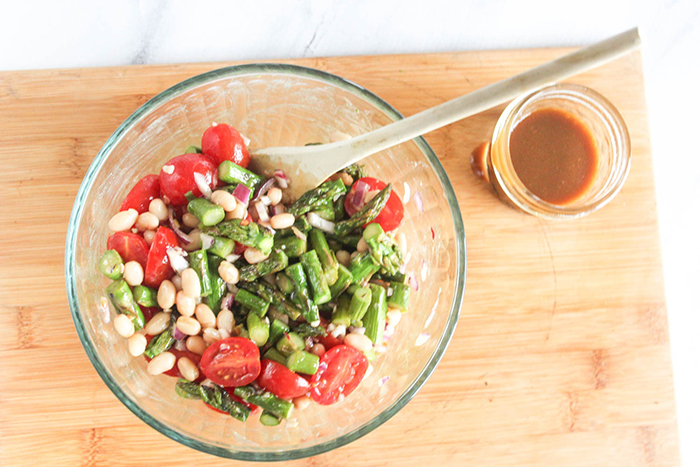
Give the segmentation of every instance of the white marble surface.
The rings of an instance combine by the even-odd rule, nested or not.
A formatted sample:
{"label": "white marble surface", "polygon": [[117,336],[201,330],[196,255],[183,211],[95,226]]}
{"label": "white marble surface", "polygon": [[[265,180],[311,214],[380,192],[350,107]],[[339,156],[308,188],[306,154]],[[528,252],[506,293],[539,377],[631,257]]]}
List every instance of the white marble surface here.
{"label": "white marble surface", "polygon": [[694,139],[698,135],[700,99],[697,87],[700,74],[700,0],[633,1],[593,0],[577,3],[557,1],[442,1],[417,2],[412,0],[310,1],[259,0],[254,2],[227,1],[213,2],[118,1],[28,2],[3,2],[3,25],[0,29],[0,70],[173,63],[182,62],[366,54],[426,52],[552,46],[570,46],[590,43],[635,25],[643,27],[645,70],[655,164],[659,211],[682,454],[685,466],[700,466],[700,404],[696,395],[700,394],[700,347],[697,343],[700,324],[700,152]]}

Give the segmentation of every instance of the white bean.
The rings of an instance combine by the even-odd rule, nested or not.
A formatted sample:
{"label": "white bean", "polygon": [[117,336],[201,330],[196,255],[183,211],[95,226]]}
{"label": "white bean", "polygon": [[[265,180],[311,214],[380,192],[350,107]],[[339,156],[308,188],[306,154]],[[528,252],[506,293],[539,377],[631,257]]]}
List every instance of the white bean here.
{"label": "white bean", "polygon": [[267,195],[270,200],[272,205],[276,205],[280,203],[282,198],[282,190],[276,187],[272,187],[268,192]]}
{"label": "white bean", "polygon": [[195,299],[186,295],[182,290],[177,292],[175,301],[180,314],[189,317],[194,315],[196,304]]}
{"label": "white bean", "polygon": [[218,273],[221,278],[227,283],[232,284],[236,284],[239,280],[239,272],[235,265],[234,265],[228,261],[222,261],[219,265],[218,269]]}
{"label": "white bean", "polygon": [[171,314],[166,312],[159,312],[151,318],[151,319],[146,325],[144,329],[147,334],[152,335],[156,335],[161,333],[167,328],[170,323],[171,318]]}
{"label": "white bean", "polygon": [[147,371],[152,375],[158,375],[168,371],[173,368],[176,362],[176,358],[174,354],[167,351],[165,351],[153,358],[148,364]]}
{"label": "white bean", "polygon": [[220,339],[225,339],[231,337],[230,333],[224,329],[219,329],[218,331]]}
{"label": "white bean", "polygon": [[219,340],[220,340],[220,335],[218,331],[214,328],[205,328],[202,332],[202,336],[204,340],[204,342],[208,345],[210,345]]}
{"label": "white bean", "polygon": [[354,181],[352,177],[352,176],[347,173],[343,172],[340,177],[344,184],[344,185],[348,186],[352,185]]}
{"label": "white bean", "polygon": [[357,251],[359,252],[363,252],[368,250],[369,249],[368,245],[365,240],[363,236],[359,241],[357,245]]}
{"label": "white bean", "polygon": [[180,373],[183,377],[189,381],[195,381],[199,376],[199,371],[197,367],[188,357],[182,357],[177,360],[177,365]]}
{"label": "white bean", "polygon": [[134,324],[132,320],[128,316],[124,314],[120,314],[115,317],[113,323],[114,327],[117,333],[121,336],[125,338],[129,338],[134,334],[135,330]]}
{"label": "white bean", "polygon": [[182,289],[182,281],[180,276],[178,275],[176,275],[171,278],[172,285],[173,284],[175,287],[176,291],[181,291]]}
{"label": "white bean", "polygon": [[201,233],[199,229],[194,229],[187,235],[191,242],[184,246],[183,249],[189,252],[201,249],[202,242],[201,241]]}
{"label": "white bean", "polygon": [[125,211],[121,211],[113,216],[108,223],[108,227],[111,231],[115,232],[126,231],[132,228],[137,220],[138,214],[136,210],[132,208]]}
{"label": "white bean", "polygon": [[222,207],[226,212],[230,212],[234,210],[237,206],[238,202],[234,196],[226,191],[222,190],[217,190],[212,193],[210,201]]}
{"label": "white bean", "polygon": [[155,236],[156,232],[153,230],[146,230],[143,234],[143,236],[145,240],[148,245],[151,245]]}
{"label": "white bean", "polygon": [[317,343],[312,346],[310,350],[311,353],[318,356],[318,357],[322,357],[326,350],[324,345],[320,343]]}
{"label": "white bean", "polygon": [[252,248],[247,248],[244,253],[244,257],[249,264],[256,264],[261,262],[268,258],[270,254],[265,255],[260,251],[256,249]]}
{"label": "white bean", "polygon": [[247,213],[247,209],[245,205],[238,203],[238,205],[231,211],[226,213],[226,217],[225,218],[226,220],[237,219],[241,219],[245,218]]}
{"label": "white bean", "polygon": [[219,330],[224,330],[229,334],[232,332],[234,323],[234,316],[231,310],[227,309],[222,309],[219,313],[217,317],[217,326]]}
{"label": "white bean", "polygon": [[176,325],[178,330],[187,335],[190,336],[198,335],[202,328],[200,323],[195,318],[186,316],[180,316],[177,320]]}
{"label": "white bean", "polygon": [[203,354],[207,346],[205,342],[201,336],[189,336],[186,341],[186,346],[188,350],[194,353],[199,355]]}
{"label": "white bean", "polygon": [[171,309],[175,302],[176,290],[175,285],[169,280],[164,280],[159,287],[157,294],[157,300],[158,306],[165,310]]}
{"label": "white bean", "polygon": [[168,209],[166,205],[161,198],[155,198],[150,202],[149,207],[149,212],[155,215],[159,221],[164,221],[168,219],[168,213],[169,215]]}
{"label": "white bean", "polygon": [[199,277],[195,270],[191,268],[187,268],[181,273],[182,285],[182,290],[188,297],[196,298],[201,296],[201,286]]}
{"label": "white bean", "polygon": [[402,317],[402,313],[399,309],[389,308],[386,315],[387,323],[389,326],[394,327],[399,323]]}
{"label": "white bean", "polygon": [[338,250],[336,253],[336,258],[339,263],[346,267],[349,267],[350,265],[351,260],[350,253],[344,250]]}
{"label": "white bean", "polygon": [[182,219],[183,224],[187,227],[192,228],[196,228],[199,224],[199,219],[193,214],[189,212],[187,212],[183,214]]}
{"label": "white bean", "polygon": [[403,232],[399,232],[396,236],[396,240],[399,247],[404,256],[407,254],[407,242],[405,234]]}
{"label": "white bean", "polygon": [[155,230],[159,224],[159,219],[153,213],[149,212],[144,212],[139,215],[134,226],[140,231]]}
{"label": "white bean", "polygon": [[311,404],[311,400],[309,397],[305,396],[301,396],[296,398],[295,399],[294,397],[293,402],[295,409],[300,411],[306,409]]}
{"label": "white bean", "polygon": [[287,213],[282,213],[274,216],[270,219],[270,223],[273,229],[283,229],[291,227],[295,223],[295,218],[293,214]]}
{"label": "white bean", "polygon": [[144,279],[144,273],[143,268],[139,262],[135,261],[128,261],[124,266],[123,278],[129,285],[133,287],[139,285],[141,285]]}
{"label": "white bean", "polygon": [[209,306],[203,303],[196,306],[195,310],[195,314],[197,319],[202,327],[215,327],[217,320],[216,316]]}
{"label": "white bean", "polygon": [[142,333],[138,333],[131,336],[128,341],[128,347],[129,351],[132,356],[137,357],[143,354],[146,348],[148,342],[146,337]]}
{"label": "white bean", "polygon": [[345,336],[344,344],[353,347],[358,350],[364,353],[368,351],[372,348],[373,344],[371,340],[366,336],[362,334],[357,334],[351,333]]}

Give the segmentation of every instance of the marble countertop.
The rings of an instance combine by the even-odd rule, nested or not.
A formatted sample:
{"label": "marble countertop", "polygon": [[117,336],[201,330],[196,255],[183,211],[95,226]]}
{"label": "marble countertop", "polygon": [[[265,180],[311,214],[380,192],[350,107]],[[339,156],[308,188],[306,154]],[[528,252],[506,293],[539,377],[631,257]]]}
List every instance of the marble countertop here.
{"label": "marble countertop", "polygon": [[3,5],[5,21],[0,29],[0,70],[80,67],[346,55],[432,52],[487,49],[584,45],[634,26],[641,26],[654,162],[682,456],[684,465],[700,465],[700,446],[696,441],[700,431],[700,375],[700,346],[696,344],[700,321],[700,161],[697,147],[688,143],[698,133],[700,94],[695,89],[700,71],[700,3],[696,0],[592,0],[574,7],[570,2],[501,0],[497,2],[433,0],[428,4],[409,0],[305,1],[262,0],[255,2],[196,2],[147,0],[101,1],[70,1],[71,9],[61,2],[41,1],[9,2]]}

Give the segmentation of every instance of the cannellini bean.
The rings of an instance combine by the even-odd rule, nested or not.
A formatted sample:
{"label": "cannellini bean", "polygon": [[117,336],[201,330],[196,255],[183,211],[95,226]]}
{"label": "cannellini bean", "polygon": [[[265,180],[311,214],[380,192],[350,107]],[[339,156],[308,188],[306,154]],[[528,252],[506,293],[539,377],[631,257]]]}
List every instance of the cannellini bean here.
{"label": "cannellini bean", "polygon": [[126,231],[133,227],[138,217],[138,212],[133,208],[125,211],[121,211],[113,216],[108,223],[108,227],[111,231],[115,232]]}
{"label": "cannellini bean", "polygon": [[217,317],[217,326],[219,330],[224,330],[229,334],[232,332],[234,323],[234,316],[231,310],[227,309],[222,309],[219,313]]}
{"label": "cannellini bean", "polygon": [[287,213],[282,213],[274,216],[270,219],[270,223],[273,229],[283,229],[291,227],[295,223],[295,218],[293,214]]}
{"label": "cannellini bean", "polygon": [[194,315],[195,311],[196,303],[195,299],[185,294],[183,290],[177,292],[175,301],[179,312],[181,315],[190,317]]}
{"label": "cannellini bean", "polygon": [[144,238],[148,245],[151,245],[155,236],[156,232],[153,230],[146,230],[143,234]]}
{"label": "cannellini bean", "polygon": [[195,318],[186,316],[180,316],[177,320],[176,324],[177,328],[183,333],[190,336],[198,335],[202,328],[200,323]]}
{"label": "cannellini bean", "polygon": [[138,216],[136,221],[135,226],[139,231],[154,230],[158,227],[159,223],[159,219],[153,213],[149,212],[144,212]]}
{"label": "cannellini bean", "polygon": [[199,219],[193,214],[189,212],[185,212],[182,217],[182,221],[185,226],[190,228],[194,228],[198,226],[199,224]]}
{"label": "cannellini bean", "polygon": [[171,278],[172,285],[173,284],[175,287],[176,291],[181,291],[182,289],[182,281],[180,276],[178,275],[176,275]]}
{"label": "cannellini bean", "polygon": [[344,184],[344,185],[348,186],[352,185],[354,181],[352,177],[352,176],[347,173],[343,172],[340,177]]}
{"label": "cannellini bean", "polygon": [[186,341],[186,346],[188,350],[194,353],[199,355],[203,354],[206,349],[207,345],[204,340],[201,336],[189,336]]}
{"label": "cannellini bean", "polygon": [[201,233],[199,229],[194,229],[187,235],[191,242],[184,246],[183,249],[189,252],[201,249],[202,242],[201,241]]}
{"label": "cannellini bean", "polygon": [[351,260],[350,253],[344,250],[338,250],[336,253],[336,258],[340,264],[341,264],[346,267],[349,267],[350,265]]}
{"label": "cannellini bean", "polygon": [[164,280],[159,287],[157,294],[157,302],[160,307],[164,310],[168,310],[172,308],[175,303],[176,292],[176,288],[174,284],[169,280]]}
{"label": "cannellini bean", "polygon": [[166,205],[161,198],[155,198],[150,202],[149,207],[149,212],[155,215],[160,222],[164,221],[168,219],[168,213],[169,215],[168,209]]}
{"label": "cannellini bean", "polygon": [[195,381],[199,376],[199,371],[197,367],[188,357],[182,357],[177,360],[177,365],[180,373],[183,377],[189,381]]}
{"label": "cannellini bean", "polygon": [[344,344],[355,348],[363,353],[370,350],[373,345],[372,341],[366,336],[362,334],[357,334],[351,333],[346,335],[344,340]]}
{"label": "cannellini bean", "polygon": [[282,198],[282,190],[276,187],[273,187],[268,191],[267,196],[269,199],[272,205],[276,205],[280,203]]}
{"label": "cannellini bean", "polygon": [[225,339],[231,337],[231,334],[227,331],[224,329],[219,329],[218,331],[220,339]]}
{"label": "cannellini bean", "polygon": [[365,240],[363,236],[359,241],[357,245],[357,251],[359,252],[363,252],[368,250],[369,249],[368,245]]}
{"label": "cannellini bean", "polygon": [[131,336],[128,341],[128,348],[131,355],[135,357],[142,355],[145,351],[148,342],[146,337],[142,333],[138,333]]}
{"label": "cannellini bean", "polygon": [[181,273],[182,285],[182,290],[188,297],[196,298],[201,296],[201,285],[199,277],[195,270],[191,268],[187,268]]}
{"label": "cannellini bean", "polygon": [[215,327],[217,322],[216,316],[209,306],[203,303],[196,306],[195,311],[195,315],[202,327]]}
{"label": "cannellini bean", "polygon": [[146,325],[144,329],[147,335],[156,335],[161,333],[167,328],[170,323],[171,318],[171,314],[166,312],[159,312],[151,318],[151,319]]}
{"label": "cannellini bean", "polygon": [[230,212],[234,210],[237,206],[238,202],[234,196],[226,191],[222,190],[217,190],[212,193],[210,201],[222,207],[226,212]]}
{"label": "cannellini bean", "polygon": [[204,342],[208,345],[210,345],[219,340],[220,340],[220,335],[218,331],[214,328],[205,328],[202,332],[202,336],[204,340]]}
{"label": "cannellini bean", "polygon": [[311,353],[320,357],[326,352],[325,346],[321,343],[317,343],[312,346],[310,350]]}
{"label": "cannellini bean", "polygon": [[239,280],[239,272],[235,265],[234,265],[228,261],[222,261],[218,268],[218,274],[226,283],[231,284],[236,284]]}
{"label": "cannellini bean", "polygon": [[299,396],[301,397],[294,398],[293,401],[295,409],[300,411],[306,409],[311,404],[311,400],[312,399],[307,396]]}
{"label": "cannellini bean", "polygon": [[261,262],[268,258],[270,254],[265,255],[260,251],[256,249],[252,248],[247,248],[244,253],[244,257],[249,264],[256,264]]}
{"label": "cannellini bean", "polygon": [[120,314],[115,317],[113,324],[116,331],[119,335],[125,338],[129,338],[134,334],[135,330],[134,324],[132,320],[128,316],[124,314]]}
{"label": "cannellini bean", "polygon": [[148,363],[147,370],[151,375],[158,375],[168,371],[173,368],[176,362],[176,358],[174,354],[167,351],[165,351],[155,357]]}
{"label": "cannellini bean", "polygon": [[231,211],[226,213],[226,217],[225,218],[226,220],[237,219],[242,219],[246,217],[247,211],[247,207],[240,203]]}
{"label": "cannellini bean", "polygon": [[128,261],[124,266],[123,278],[130,286],[134,286],[141,285],[144,279],[144,272],[141,264],[136,261]]}
{"label": "cannellini bean", "polygon": [[403,232],[399,232],[396,236],[396,240],[399,247],[399,248],[403,254],[405,256],[407,252],[407,242],[405,234]]}
{"label": "cannellini bean", "polygon": [[394,327],[399,323],[402,317],[402,313],[399,309],[389,308],[386,315],[387,323],[389,326]]}

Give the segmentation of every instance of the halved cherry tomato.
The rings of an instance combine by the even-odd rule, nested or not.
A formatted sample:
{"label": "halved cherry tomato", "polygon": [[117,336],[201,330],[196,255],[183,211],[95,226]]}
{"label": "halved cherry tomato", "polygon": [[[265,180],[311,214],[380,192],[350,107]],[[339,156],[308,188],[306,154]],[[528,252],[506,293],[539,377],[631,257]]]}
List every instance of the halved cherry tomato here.
{"label": "halved cherry tomato", "polygon": [[304,395],[309,391],[309,382],[281,364],[265,358],[261,363],[261,370],[257,380],[258,385],[279,397],[285,399],[290,399]]}
{"label": "halved cherry tomato", "polygon": [[208,128],[204,133],[202,139],[202,152],[207,155],[213,158],[217,164],[227,160],[231,161],[240,166],[246,168],[250,160],[250,156],[246,147],[243,139],[239,132],[228,124],[218,124]]}
{"label": "halved cherry tomato", "polygon": [[[324,345],[325,349],[328,350],[343,343],[341,342],[343,341],[335,337],[328,331],[325,336],[319,338],[319,342]],[[329,322],[322,317],[321,320],[321,326],[326,329]]]}
{"label": "halved cherry tomato", "polygon": [[161,226],[157,230],[148,253],[148,258],[145,269],[144,283],[151,288],[158,288],[163,280],[171,278],[174,273],[169,263],[169,259],[167,255],[167,247],[178,247],[178,239],[175,233],[171,229]]}
{"label": "halved cherry tomato", "polygon": [[206,349],[202,357],[200,367],[205,376],[216,384],[225,387],[235,387],[249,384],[257,378],[260,372],[260,355],[258,347],[249,339],[241,337],[231,337],[216,342]]}
{"label": "halved cherry tomato", "polygon": [[[218,167],[210,157],[202,154],[185,154],[174,158],[166,163],[160,173],[160,185],[162,194],[167,197],[171,205],[183,205],[187,203],[185,194],[191,191],[195,197],[203,196],[195,181],[194,174],[195,172],[203,175],[208,186],[213,189],[218,185]],[[172,173],[167,173],[171,171],[170,167],[172,167]],[[168,172],[165,171],[168,166]]]}
{"label": "halved cherry tomato", "polygon": [[[372,222],[380,224],[385,231],[390,231],[396,229],[400,224],[404,216],[404,207],[402,201],[393,189],[385,206],[376,218]],[[384,189],[388,185],[384,182],[371,177],[363,177],[356,181],[352,186],[344,201],[344,206],[347,213],[352,216],[366,204],[363,199],[358,207],[352,202],[356,191],[357,185],[362,182],[369,186],[367,192]]]}
{"label": "halved cherry tomato", "polygon": [[150,202],[154,199],[160,197],[160,180],[158,175],[152,174],[146,176],[137,182],[125,198],[120,208],[120,211],[124,211],[131,208],[135,209],[140,213],[148,211]]}
{"label": "halved cherry tomato", "polygon": [[117,232],[110,236],[107,241],[107,249],[113,249],[118,252],[124,263],[131,261],[137,261],[145,270],[149,253],[149,247],[146,241],[140,235],[129,232]]}
{"label": "halved cherry tomato", "polygon": [[368,361],[363,353],[352,347],[343,344],[332,348],[321,357],[318,370],[311,378],[311,397],[318,403],[322,405],[330,405],[349,395],[360,383],[368,368]]}
{"label": "halved cherry tomato", "polygon": [[162,310],[158,307],[146,307],[139,305],[140,308],[144,317],[144,323],[148,323],[153,316],[161,311]]}

